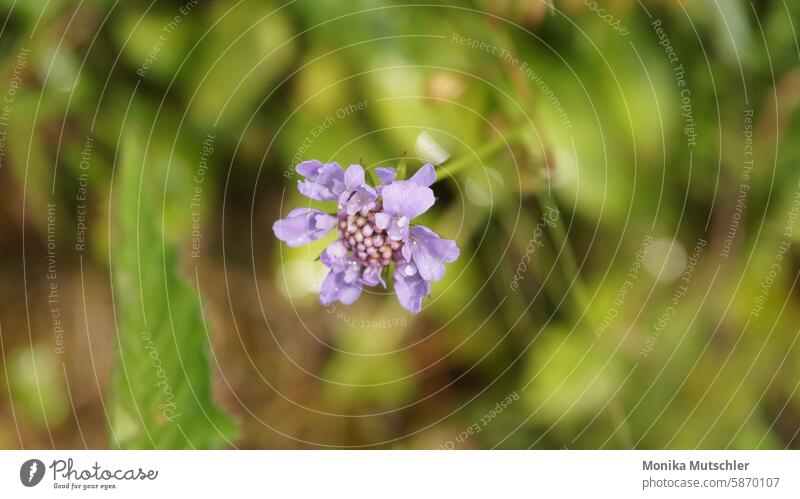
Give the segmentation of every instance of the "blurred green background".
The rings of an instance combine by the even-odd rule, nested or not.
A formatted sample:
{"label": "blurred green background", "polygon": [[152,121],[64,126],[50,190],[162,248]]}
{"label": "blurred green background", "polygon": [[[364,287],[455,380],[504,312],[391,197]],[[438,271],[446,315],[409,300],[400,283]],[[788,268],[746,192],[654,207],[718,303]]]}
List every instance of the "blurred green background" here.
{"label": "blurred green background", "polygon": [[[800,99],[800,4],[789,0],[660,2],[563,0],[428,2],[300,0],[291,2],[223,1],[0,0],[0,143],[0,448],[632,448],[800,448],[798,244]],[[315,258],[327,240],[294,250],[277,243],[271,223],[302,203],[292,166],[303,158],[391,167],[406,157],[411,170],[427,159],[426,136],[451,155],[440,167],[436,206],[420,220],[460,245],[461,254],[416,317],[405,312],[392,296],[366,292],[355,305],[322,307],[315,294],[325,270]]]}

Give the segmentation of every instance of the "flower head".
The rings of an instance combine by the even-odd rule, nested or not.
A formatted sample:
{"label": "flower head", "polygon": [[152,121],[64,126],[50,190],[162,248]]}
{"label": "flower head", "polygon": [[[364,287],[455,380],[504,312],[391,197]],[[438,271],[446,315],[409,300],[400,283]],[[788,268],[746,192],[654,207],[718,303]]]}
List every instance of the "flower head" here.
{"label": "flower head", "polygon": [[277,238],[294,247],[319,239],[335,229],[337,237],[320,255],[320,261],[330,270],[321,287],[320,300],[325,306],[336,301],[349,305],[357,300],[363,287],[387,286],[383,276],[384,271],[394,265],[394,289],[400,304],[413,313],[421,311],[423,299],[430,295],[432,281],[439,281],[445,273],[444,262],[451,263],[459,257],[459,250],[454,241],[443,239],[431,229],[411,222],[434,205],[435,199],[431,186],[436,179],[435,168],[427,163],[408,180],[397,179],[397,172],[392,168],[376,168],[381,185],[373,186],[367,183],[364,170],[359,164],[350,165],[345,172],[338,164],[310,160],[298,164],[296,169],[305,179],[298,182],[299,193],[319,201],[338,201],[336,215],[309,208],[300,208],[290,211],[287,217],[274,223],[273,230]]}

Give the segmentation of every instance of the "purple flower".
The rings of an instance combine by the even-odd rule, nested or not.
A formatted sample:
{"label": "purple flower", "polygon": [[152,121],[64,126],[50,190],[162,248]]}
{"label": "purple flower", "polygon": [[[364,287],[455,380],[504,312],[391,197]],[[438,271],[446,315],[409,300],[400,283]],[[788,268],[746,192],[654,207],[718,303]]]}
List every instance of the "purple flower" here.
{"label": "purple flower", "polygon": [[298,181],[298,190],[305,196],[320,201],[329,201],[336,200],[345,189],[344,178],[344,171],[338,163],[328,163],[324,164],[317,160],[309,160],[298,164],[295,168],[298,173],[306,177],[306,180]]}
{"label": "purple flower", "polygon": [[403,307],[413,313],[417,313],[421,310],[423,298],[429,296],[431,289],[431,283],[423,278],[414,264],[405,262],[398,265],[394,275],[395,290],[398,300]]}
{"label": "purple flower", "polygon": [[423,299],[430,295],[432,281],[439,281],[445,274],[445,263],[451,263],[459,257],[459,249],[454,241],[443,239],[428,227],[411,225],[412,220],[427,211],[436,200],[430,187],[436,180],[435,169],[427,163],[408,180],[398,180],[396,171],[391,168],[377,168],[376,173],[382,184],[374,187],[367,183],[364,169],[359,165],[350,165],[345,172],[338,164],[310,160],[297,165],[296,170],[306,179],[298,182],[298,189],[303,195],[319,201],[338,201],[338,213],[333,215],[309,208],[299,208],[291,211],[287,217],[274,223],[272,228],[277,238],[294,247],[316,240],[336,229],[337,238],[320,254],[320,261],[331,270],[321,285],[320,300],[325,306],[336,301],[350,305],[360,297],[362,286],[386,286],[382,271],[394,264],[394,290],[401,305],[413,313],[421,311]]}
{"label": "purple flower", "polygon": [[344,181],[346,190],[339,195],[339,204],[344,207],[348,215],[354,215],[359,212],[363,211],[368,212],[374,207],[378,196],[377,191],[371,186],[366,183],[364,169],[359,165],[351,165],[345,173]]}
{"label": "purple flower", "polygon": [[321,303],[326,306],[336,301],[340,302],[347,305],[354,303],[360,295],[361,291],[361,287],[357,282],[348,280],[348,275],[344,272],[335,272],[332,270],[326,277],[323,282],[319,294]]}
{"label": "purple flower", "polygon": [[320,261],[331,269],[322,284],[320,292],[320,298],[323,305],[329,305],[335,301],[339,301],[345,304],[351,304],[360,296],[361,288],[359,281],[361,270],[361,265],[355,258],[349,255],[346,248],[342,242],[338,240],[333,243],[320,255]]}
{"label": "purple flower", "polygon": [[330,215],[315,209],[307,208],[298,208],[289,212],[287,218],[276,221],[273,225],[273,231],[277,237],[291,247],[296,247],[318,239],[328,234],[332,229],[336,227],[337,221],[336,217]]}
{"label": "purple flower", "polygon": [[376,168],[376,173],[382,184],[390,184],[396,177],[396,170],[393,168],[381,167]]}
{"label": "purple flower", "polygon": [[427,227],[419,225],[410,229],[410,233],[407,241],[404,245],[402,251],[405,260],[414,262],[421,276],[427,281],[438,281],[444,276],[445,270],[444,262],[451,263],[457,259],[460,252],[454,241],[442,239],[439,235]]}
{"label": "purple flower", "polygon": [[376,222],[379,227],[386,230],[392,240],[404,241],[408,238],[410,221],[428,210],[436,202],[433,192],[429,187],[435,180],[435,170],[431,164],[425,164],[411,179],[404,181],[393,180],[389,185],[385,185],[382,189],[384,211],[376,215]]}

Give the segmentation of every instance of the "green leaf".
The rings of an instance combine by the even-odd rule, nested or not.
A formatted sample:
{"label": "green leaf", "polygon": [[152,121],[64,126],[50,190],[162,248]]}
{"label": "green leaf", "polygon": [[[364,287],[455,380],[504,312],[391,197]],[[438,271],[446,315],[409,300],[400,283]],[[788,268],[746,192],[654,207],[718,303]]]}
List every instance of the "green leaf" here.
{"label": "green leaf", "polygon": [[407,160],[404,153],[403,157],[398,164],[396,171],[396,178],[399,180],[405,180],[407,175]]}
{"label": "green leaf", "polygon": [[116,218],[110,250],[118,340],[109,398],[111,445],[120,448],[214,448],[231,443],[236,431],[234,422],[213,404],[211,392],[211,376],[208,357],[209,332],[202,318],[198,296],[192,287],[180,280],[176,273],[176,250],[162,232],[163,173],[147,166],[140,153],[145,149],[142,142],[128,135],[121,148],[122,159],[117,166],[113,205]]}

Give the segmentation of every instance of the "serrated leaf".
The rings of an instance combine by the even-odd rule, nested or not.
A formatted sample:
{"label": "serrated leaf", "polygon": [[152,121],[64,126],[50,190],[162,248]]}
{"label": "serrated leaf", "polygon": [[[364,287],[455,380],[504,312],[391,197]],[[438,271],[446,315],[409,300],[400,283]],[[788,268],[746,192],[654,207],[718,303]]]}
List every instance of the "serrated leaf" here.
{"label": "serrated leaf", "polygon": [[195,291],[176,275],[176,251],[162,234],[161,211],[164,183],[154,180],[164,175],[147,166],[140,153],[145,149],[141,142],[129,135],[123,143],[112,204],[116,219],[110,251],[118,341],[109,399],[111,445],[120,448],[215,448],[231,443],[236,429],[233,421],[213,404],[208,353],[209,332],[202,319],[198,297]]}

